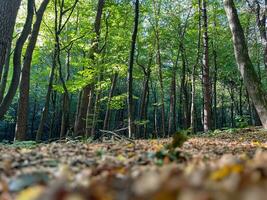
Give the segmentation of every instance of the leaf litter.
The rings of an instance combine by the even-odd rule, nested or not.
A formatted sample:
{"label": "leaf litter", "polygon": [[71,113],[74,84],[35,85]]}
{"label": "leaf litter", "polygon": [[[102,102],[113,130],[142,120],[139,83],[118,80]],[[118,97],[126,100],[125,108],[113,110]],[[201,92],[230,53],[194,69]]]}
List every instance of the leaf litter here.
{"label": "leaf litter", "polygon": [[187,200],[196,199],[203,200],[246,199],[260,200],[266,199],[267,183],[267,131],[257,128],[238,129],[233,132],[223,131],[213,134],[192,136],[179,148],[167,149],[172,139],[148,140],[138,140],[134,143],[123,142],[87,143],[76,141],[54,142],[47,144],[33,144],[30,149],[24,145],[0,145],[0,200],[88,200],[130,200],[134,199],[147,200]]}

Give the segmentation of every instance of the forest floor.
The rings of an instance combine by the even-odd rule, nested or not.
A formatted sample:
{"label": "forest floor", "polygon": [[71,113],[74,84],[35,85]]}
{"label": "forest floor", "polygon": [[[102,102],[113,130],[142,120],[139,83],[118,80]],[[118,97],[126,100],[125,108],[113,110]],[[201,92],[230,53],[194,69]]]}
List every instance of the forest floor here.
{"label": "forest floor", "polygon": [[130,200],[134,199],[143,200],[191,200],[195,199],[202,200],[223,200],[227,199],[262,200],[266,199],[267,191],[267,131],[257,128],[245,128],[247,129],[232,130],[217,132],[212,134],[192,136],[182,147],[169,152],[165,147],[172,139],[154,140],[137,140],[135,144],[124,141],[120,141],[96,143],[88,143],[77,141],[54,142],[47,144],[23,143],[10,145],[0,144],[0,200],[9,200],[13,199],[24,200],[84,200],[88,199],[97,200]]}

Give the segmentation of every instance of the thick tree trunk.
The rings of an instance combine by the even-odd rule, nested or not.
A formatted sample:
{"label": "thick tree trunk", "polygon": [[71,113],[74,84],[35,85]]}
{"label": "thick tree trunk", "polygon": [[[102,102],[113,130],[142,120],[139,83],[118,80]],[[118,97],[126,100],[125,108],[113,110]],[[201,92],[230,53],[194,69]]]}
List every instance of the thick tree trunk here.
{"label": "thick tree trunk", "polygon": [[0,88],[0,103],[2,102],[5,92],[7,83],[8,75],[10,66],[11,50],[12,43],[10,40],[10,43],[9,43],[7,52],[6,59],[4,67],[3,72],[1,79]]}
{"label": "thick tree trunk", "polygon": [[2,72],[4,63],[7,56],[8,47],[12,40],[12,36],[18,11],[21,3],[21,0],[1,0],[0,3],[0,25],[1,23],[0,30],[0,77],[2,76]]}
{"label": "thick tree trunk", "polygon": [[230,28],[232,33],[236,60],[239,67],[239,70],[243,79],[245,87],[246,87],[250,97],[252,100],[259,115],[262,124],[264,128],[267,128],[267,102],[266,95],[265,91],[264,91],[255,71],[252,63],[249,56],[244,34],[241,24],[238,17],[237,11],[234,4],[233,0],[224,0],[224,5],[227,16],[229,23]]}
{"label": "thick tree trunk", "polygon": [[36,14],[36,20],[33,26],[33,28],[25,54],[20,83],[19,97],[18,106],[18,115],[16,127],[15,138],[17,140],[25,140],[26,138],[27,127],[28,111],[29,101],[30,79],[30,71],[32,59],[33,54],[40,28],[43,16],[44,13],[49,2],[49,0],[44,0],[40,6]]}
{"label": "thick tree trunk", "polygon": [[202,9],[203,29],[203,45],[204,49],[203,56],[203,87],[204,111],[204,116],[203,121],[204,127],[204,131],[208,131],[211,130],[211,86],[209,70],[209,53],[208,26],[206,0],[202,0]]}
{"label": "thick tree trunk", "polygon": [[[13,64],[13,73],[11,83],[7,93],[0,105],[0,119],[2,119],[7,111],[16,93],[19,83],[20,76],[21,72],[21,59],[22,51],[24,44],[26,41],[31,31],[32,23],[34,12],[34,0],[28,0],[27,9],[27,17],[22,31],[16,43],[16,46],[14,51]],[[16,1],[15,4],[17,4]],[[0,51],[1,53],[1,48]]]}
{"label": "thick tree trunk", "polygon": [[135,3],[135,10],[134,27],[132,35],[131,45],[131,49],[129,57],[129,63],[127,77],[127,90],[128,94],[127,98],[128,110],[128,137],[130,138],[134,136],[133,134],[134,120],[134,116],[133,111],[134,113],[133,106],[133,68],[134,62],[135,50],[137,35],[138,31],[139,15],[139,0],[136,0]]}

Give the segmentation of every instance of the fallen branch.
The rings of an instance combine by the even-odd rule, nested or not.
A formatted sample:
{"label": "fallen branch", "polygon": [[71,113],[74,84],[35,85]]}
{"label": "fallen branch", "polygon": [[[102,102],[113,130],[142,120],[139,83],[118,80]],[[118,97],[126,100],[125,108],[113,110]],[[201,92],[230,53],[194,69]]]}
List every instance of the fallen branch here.
{"label": "fallen branch", "polygon": [[[118,134],[113,131],[105,130],[98,130],[101,132],[106,134],[110,134],[122,140],[127,140],[127,141],[132,143],[135,144],[135,141],[131,139],[124,136]],[[116,130],[119,131],[121,130]]]}

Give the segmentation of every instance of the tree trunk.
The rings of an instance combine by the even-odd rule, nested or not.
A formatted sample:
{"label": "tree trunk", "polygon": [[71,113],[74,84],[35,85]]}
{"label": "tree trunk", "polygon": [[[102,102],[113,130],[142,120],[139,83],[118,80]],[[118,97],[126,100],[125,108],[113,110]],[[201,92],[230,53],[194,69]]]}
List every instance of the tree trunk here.
{"label": "tree trunk", "polygon": [[241,24],[238,17],[237,11],[234,4],[233,0],[224,0],[224,5],[227,16],[229,23],[230,28],[232,33],[236,60],[239,67],[240,72],[244,82],[244,86],[246,87],[250,97],[252,100],[260,118],[262,124],[264,128],[267,128],[267,103],[266,94],[261,85],[249,56],[244,34]]}
{"label": "tree trunk", "polygon": [[92,126],[92,109],[94,92],[94,88],[91,88],[90,92],[89,92],[87,109],[85,110],[87,111],[86,114],[86,135],[85,135],[87,139],[91,134]]}
{"label": "tree trunk", "polygon": [[34,128],[35,122],[37,111],[37,98],[35,98],[34,101],[33,109],[32,113],[31,124],[31,130],[30,128],[31,132],[31,139],[35,138],[34,137]]}
{"label": "tree trunk", "polygon": [[51,109],[52,114],[50,122],[49,133],[49,137],[47,138],[52,139],[53,137],[53,133],[57,132],[56,130],[55,132],[56,123],[57,107],[57,91],[52,91],[51,99],[52,109],[52,111]]}
{"label": "tree trunk", "polygon": [[195,81],[196,73],[196,68],[199,64],[200,55],[201,37],[201,0],[198,0],[198,35],[197,52],[196,62],[193,66],[191,78],[192,83],[191,96],[191,122],[190,124],[191,128],[191,132],[194,133],[196,132],[196,110],[195,103],[196,85]]}
{"label": "tree trunk", "polygon": [[204,130],[205,132],[211,130],[211,85],[209,71],[209,49],[208,30],[207,10],[206,4],[206,0],[202,0],[202,9],[203,29],[203,45],[204,49],[203,56],[203,87],[204,111],[204,119],[203,117]]}
{"label": "tree trunk", "polygon": [[[82,89],[82,97],[81,102],[80,109],[76,111],[78,116],[75,122],[74,134],[77,136],[84,133],[84,134],[89,136],[90,134],[88,131],[87,117],[91,112],[91,110],[87,110],[85,109],[91,108],[91,102],[88,101],[92,98],[88,95],[93,96],[92,92],[93,84],[88,84],[87,86]],[[101,25],[102,14],[105,3],[105,0],[98,0],[97,12],[94,24],[94,31],[96,35],[96,36],[93,40],[93,45],[91,49],[91,53],[90,57],[93,61],[94,59],[94,53],[96,53],[99,51],[98,46],[99,41],[100,37]]]}
{"label": "tree trunk", "polygon": [[[69,121],[70,103],[71,105],[69,94],[67,90],[66,89],[68,88],[66,88],[62,98],[63,98],[62,110],[61,127],[60,134],[60,138],[61,138],[65,137],[69,127]],[[70,64],[71,54],[72,44],[67,50],[67,60],[66,64],[67,68],[66,79],[65,77],[64,83],[65,85],[65,79],[67,82],[70,78]]]}
{"label": "tree trunk", "polygon": [[0,103],[2,102],[5,92],[7,83],[8,75],[10,66],[11,50],[12,42],[10,41],[7,52],[6,59],[4,67],[3,72],[1,79],[0,88]]}
{"label": "tree trunk", "polygon": [[127,77],[127,89],[128,95],[127,94],[128,113],[128,136],[129,138],[134,137],[133,132],[134,123],[133,106],[133,71],[134,59],[136,42],[138,30],[139,16],[139,0],[136,0],[135,3],[135,10],[134,27],[132,35],[131,45],[131,49],[129,57],[129,63]]}
{"label": "tree trunk", "polygon": [[109,128],[110,113],[111,109],[110,111],[110,105],[112,98],[113,97],[116,85],[118,76],[118,74],[116,71],[113,77],[111,87],[108,98],[107,106],[104,120],[103,127],[104,130],[108,130]]}
{"label": "tree trunk", "polygon": [[8,47],[12,40],[12,36],[18,11],[21,3],[21,0],[1,0],[0,3],[0,25],[1,23],[0,30],[0,77],[2,77],[2,74],[3,66],[7,57]]}
{"label": "tree trunk", "polygon": [[170,91],[170,108],[169,112],[168,129],[168,136],[172,135],[174,131],[176,131],[177,126],[176,125],[176,74],[178,62],[180,52],[180,48],[179,48],[176,59],[176,61],[173,67],[172,72],[171,82]]}
{"label": "tree trunk", "polygon": [[[34,0],[28,0],[27,9],[27,17],[22,31],[16,43],[13,60],[13,73],[11,83],[7,93],[0,105],[0,119],[2,119],[7,111],[16,93],[19,83],[20,76],[21,70],[21,57],[24,44],[26,41],[31,31],[32,23],[34,12]],[[1,48],[0,51],[1,53]]]}
{"label": "tree trunk", "polygon": [[267,71],[267,39],[266,22],[267,4],[267,0],[264,0],[264,6],[263,13],[261,13],[261,7],[259,1],[255,0],[254,2],[256,5],[255,11],[256,17],[256,21],[259,31],[262,42],[262,46],[264,51],[263,52],[263,59],[265,67],[266,73]]}
{"label": "tree trunk", "polygon": [[149,84],[151,72],[151,67],[153,59],[153,54],[151,53],[147,67],[147,69],[143,68],[144,74],[143,90],[142,94],[140,106],[139,119],[144,122],[143,125],[138,126],[140,127],[138,133],[139,131],[139,135],[145,138],[147,137],[146,133],[147,129],[147,121],[146,123],[147,118],[147,114],[149,99]]}
{"label": "tree trunk", "polygon": [[[157,100],[156,85],[153,91],[152,91],[154,99],[153,112],[153,119],[154,117],[153,121],[154,123],[153,138],[157,138],[158,136],[158,118],[157,120],[158,116],[158,107],[157,103],[158,104]],[[153,90],[152,83],[152,79],[151,82],[151,87]]]}
{"label": "tree trunk", "polygon": [[224,96],[222,93],[221,100],[221,128],[223,128],[225,123],[225,117],[224,119],[225,114],[224,109]]}
{"label": "tree trunk", "polygon": [[87,85],[82,91],[81,97],[80,104],[78,112],[78,114],[77,118],[75,122],[74,131],[75,136],[85,135],[86,129],[86,118],[87,108],[89,100],[89,95],[91,90],[91,86],[89,85]]}
{"label": "tree trunk", "polygon": [[49,109],[50,101],[51,94],[53,85],[54,78],[56,65],[56,61],[57,55],[56,48],[55,46],[53,58],[51,71],[50,73],[49,80],[46,97],[45,100],[45,104],[41,114],[41,117],[37,132],[36,137],[36,141],[40,141],[42,138],[44,126],[47,118]]}
{"label": "tree trunk", "polygon": [[30,79],[30,71],[33,53],[35,47],[39,32],[43,16],[44,13],[49,2],[49,0],[44,0],[40,6],[36,14],[36,20],[33,26],[33,28],[25,54],[20,83],[19,97],[18,106],[18,115],[16,127],[15,138],[17,140],[25,140],[26,138],[27,127],[28,111],[29,101]]}
{"label": "tree trunk", "polygon": [[[93,111],[92,120],[92,125],[90,135],[91,137],[96,138],[96,128],[98,123],[97,121],[99,113],[99,103],[101,95],[101,88],[99,88],[96,92],[94,104],[93,109],[94,107]],[[99,84],[101,82],[103,78],[102,76],[102,72],[100,72],[98,79]]]}

